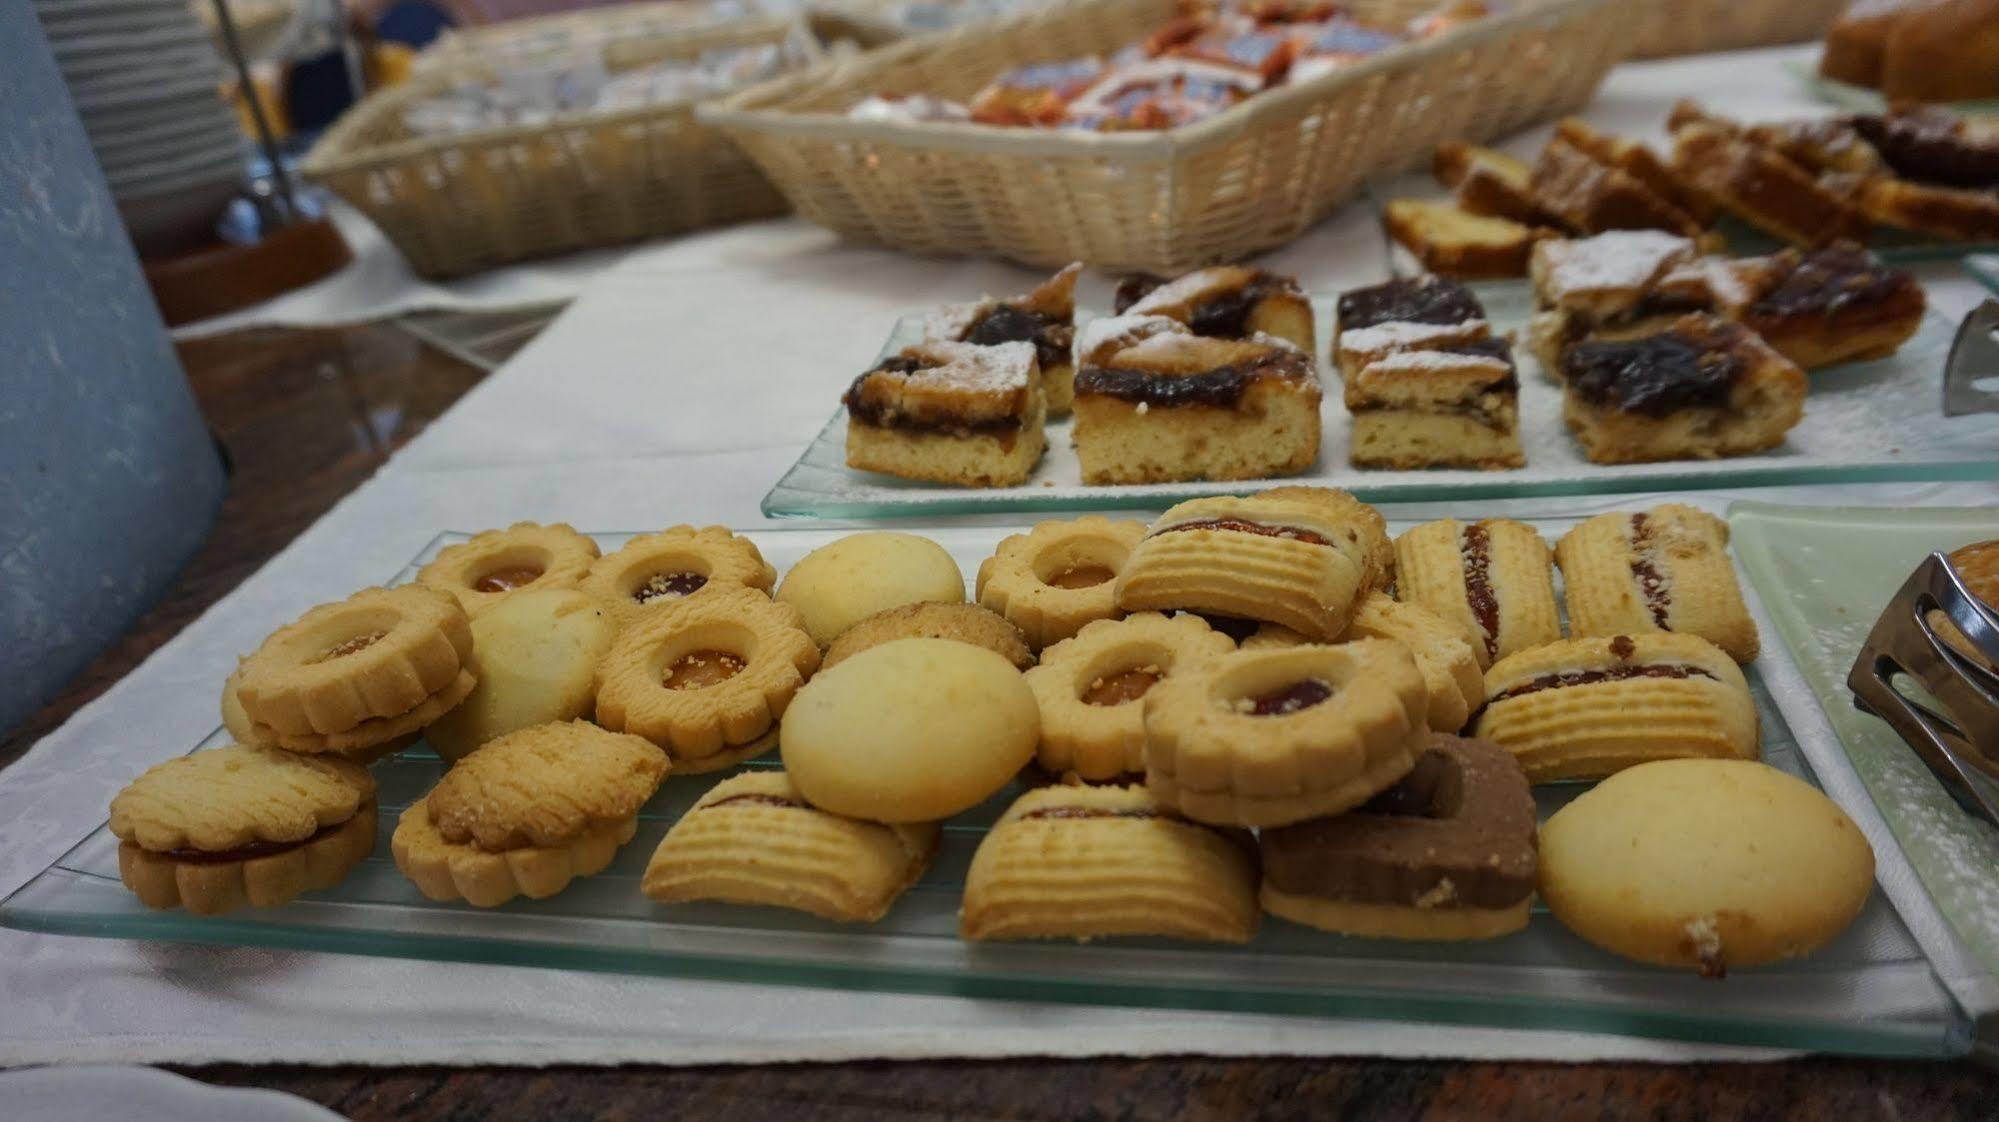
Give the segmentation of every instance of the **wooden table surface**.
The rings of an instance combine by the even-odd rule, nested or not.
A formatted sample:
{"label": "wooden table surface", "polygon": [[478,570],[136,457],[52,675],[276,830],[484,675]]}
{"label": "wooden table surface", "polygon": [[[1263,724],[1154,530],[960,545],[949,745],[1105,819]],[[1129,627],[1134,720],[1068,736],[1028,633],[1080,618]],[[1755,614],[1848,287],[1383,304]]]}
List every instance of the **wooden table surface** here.
{"label": "wooden table surface", "polygon": [[[1363,1059],[1157,1059],[1035,1060],[614,1069],[212,1067],[180,1069],[199,1080],[288,1090],[355,1119],[778,1119],[817,1122],[840,1120],[1097,1118],[1213,1120],[1247,1118],[1533,1119],[1844,1120],[1999,1119],[1999,1078],[1967,1063],[1880,1062],[1817,1058],[1758,1065],[1537,1064]],[[485,375],[483,369],[389,324],[334,330],[264,330],[185,344],[179,349],[199,400],[233,464],[231,490],[213,536],[164,599],[51,703],[0,740],[0,767],[11,762],[259,567]]]}

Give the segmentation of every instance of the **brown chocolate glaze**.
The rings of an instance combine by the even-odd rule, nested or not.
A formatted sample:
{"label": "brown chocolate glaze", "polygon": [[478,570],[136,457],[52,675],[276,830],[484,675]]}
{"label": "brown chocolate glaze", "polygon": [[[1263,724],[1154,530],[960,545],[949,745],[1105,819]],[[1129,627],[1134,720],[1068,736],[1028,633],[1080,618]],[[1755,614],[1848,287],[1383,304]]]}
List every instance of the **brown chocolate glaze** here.
{"label": "brown chocolate glaze", "polygon": [[744,793],[731,796],[705,804],[699,808],[705,810],[735,804],[748,804],[785,807],[807,808],[807,804],[787,797],[765,793]]}
{"label": "brown chocolate glaze", "polygon": [[[179,848],[154,852],[158,855],[180,863],[196,865],[211,865],[243,862],[276,855],[299,849],[323,838],[344,826],[352,818],[321,828],[306,838],[285,842],[258,840],[225,850],[211,851],[192,848]],[[375,813],[374,803],[366,803],[357,813]]]}
{"label": "brown chocolate glaze", "polygon": [[1665,577],[1657,567],[1656,550],[1648,515],[1642,511],[1631,515],[1630,527],[1631,553],[1630,569],[1656,626],[1667,631],[1670,606],[1670,593],[1666,587]]}
{"label": "brown chocolate glaze", "polygon": [[1012,436],[1023,428],[1023,419],[1017,415],[976,419],[923,417],[897,411],[867,398],[862,389],[866,380],[876,372],[912,373],[922,368],[919,363],[899,355],[892,356],[855,379],[842,399],[853,420],[872,427],[959,436],[980,435]]}
{"label": "brown chocolate glaze", "polygon": [[1033,343],[1040,369],[1045,371],[1070,363],[1074,335],[1073,326],[1050,316],[1008,303],[999,303],[967,329],[961,341],[981,345],[992,345],[1018,341]]}
{"label": "brown chocolate glaze", "polygon": [[[1249,282],[1242,287],[1215,295],[1189,307],[1186,322],[1188,328],[1197,335],[1235,339],[1245,338],[1248,333],[1247,322],[1257,305],[1271,295],[1296,293],[1299,289],[1292,280],[1257,270]],[[1114,311],[1121,315],[1154,291],[1168,283],[1169,279],[1150,274],[1133,274],[1121,279],[1116,290]]]}
{"label": "brown chocolate glaze", "polygon": [[1303,379],[1310,374],[1310,357],[1289,348],[1271,347],[1266,355],[1246,364],[1231,364],[1187,375],[1166,374],[1156,370],[1087,366],[1076,374],[1075,391],[1079,396],[1098,395],[1165,408],[1200,406],[1234,409],[1255,380],[1266,377]]}
{"label": "brown chocolate glaze", "polygon": [[1544,675],[1504,691],[1489,700],[1494,703],[1550,689],[1628,680],[1638,678],[1684,679],[1698,677],[1713,680],[1715,676],[1701,668],[1689,665],[1657,664],[1624,665],[1592,670],[1573,671]]}
{"label": "brown chocolate glaze", "polygon": [[1968,188],[1999,188],[1999,138],[1983,139],[1967,135],[1963,120],[1948,110],[1932,107],[1883,115],[1863,115],[1852,118],[1852,124],[1898,175],[1918,181]]}
{"label": "brown chocolate glaze", "polygon": [[1885,266],[1874,254],[1852,243],[1843,242],[1804,254],[1794,269],[1773,289],[1751,305],[1748,314],[1753,318],[1831,317],[1849,309],[1877,306],[1904,297],[1915,288],[1915,280],[1906,272]]}
{"label": "brown chocolate glaze", "polygon": [[1395,279],[1378,285],[1342,293],[1337,304],[1339,328],[1343,331],[1371,327],[1390,322],[1450,325],[1484,318],[1485,311],[1470,290],[1460,283],[1443,278],[1427,277]]}
{"label": "brown chocolate glaze", "polygon": [[1490,578],[1490,534],[1482,521],[1466,524],[1461,536],[1460,547],[1467,602],[1480,629],[1489,661],[1497,657],[1497,638],[1500,622],[1499,608]]}
{"label": "brown chocolate glaze", "polygon": [[1285,716],[1314,707],[1331,698],[1336,691],[1331,684],[1319,679],[1305,679],[1251,698],[1250,716]]}
{"label": "brown chocolate glaze", "polygon": [[1285,538],[1315,545],[1331,545],[1328,541],[1320,535],[1311,531],[1290,527],[1271,525],[1246,520],[1229,518],[1213,518],[1178,524],[1155,532],[1154,537],[1158,534],[1199,530],[1217,530],[1246,533],[1262,536]]}
{"label": "brown chocolate glaze", "polygon": [[1160,811],[1152,808],[1115,808],[1069,805],[1037,808],[1021,814],[1017,820],[1043,820],[1102,819],[1107,818],[1144,819],[1161,817]]}
{"label": "brown chocolate glaze", "polygon": [[1403,780],[1363,806],[1348,813],[1260,832],[1265,881],[1280,891],[1350,903],[1407,906],[1502,908],[1518,905],[1532,893],[1536,877],[1535,808],[1527,780],[1509,753],[1494,743],[1434,733],[1416,765]]}
{"label": "brown chocolate glaze", "polygon": [[1663,417],[1686,408],[1723,408],[1744,371],[1743,363],[1725,349],[1716,349],[1714,343],[1674,331],[1628,340],[1590,340],[1568,347],[1560,357],[1565,382],[1583,400],[1600,407],[1652,417]]}

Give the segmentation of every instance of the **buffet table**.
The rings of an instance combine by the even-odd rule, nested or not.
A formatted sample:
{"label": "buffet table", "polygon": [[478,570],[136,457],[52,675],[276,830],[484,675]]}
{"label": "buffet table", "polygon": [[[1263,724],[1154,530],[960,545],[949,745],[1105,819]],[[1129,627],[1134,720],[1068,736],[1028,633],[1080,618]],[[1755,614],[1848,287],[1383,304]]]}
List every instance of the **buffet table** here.
{"label": "buffet table", "polygon": [[[804,223],[784,219],[640,249],[601,275],[554,325],[149,658],[0,775],[0,895],[24,882],[102,820],[108,796],[146,764],[187,749],[215,727],[214,685],[261,636],[308,605],[390,577],[442,530],[475,530],[529,518],[609,531],[689,523],[757,527],[759,499],[825,421],[840,388],[873,357],[895,315],[933,302],[1021,289],[1029,273],[989,262],[919,259],[843,244]],[[406,1065],[849,1062],[849,1066],[801,1072],[622,1075],[602,1084],[575,1076],[224,1072],[229,1081],[274,1082],[371,1112],[425,1088],[475,1117],[465,1102],[538,1104],[536,1116],[603,1115],[648,1093],[698,1095],[788,1117],[841,1117],[885,1070],[850,1061],[1053,1056],[1352,1056],[1648,1061],[1772,1058],[1772,1053],[1620,1036],[968,1000],[271,951],[139,944],[0,931],[0,1063],[116,1062]],[[1113,1107],[1183,1111],[1212,1074],[1226,1091],[1214,1110],[1308,1093],[1328,1107],[1384,1078],[1403,1102],[1501,1113],[1511,1102],[1631,1104],[1693,1088],[1694,1069],[1527,1069],[1439,1063],[1398,1067],[1210,1061],[1085,1065],[1053,1079],[1032,1062],[962,1070],[937,1063],[910,1070],[907,1101],[946,1113],[1036,1117],[1123,1082]],[[1774,117],[1814,109],[1780,63],[1798,51],[1767,51],[1621,67],[1587,116],[1626,135],[1655,138],[1671,100],[1693,90],[1721,112]],[[361,411],[336,396],[292,406],[263,487],[239,476],[237,501],[279,504],[336,492],[359,474],[349,457],[300,478],[285,458],[336,430],[408,430],[406,415],[436,408],[471,378],[445,365],[429,373],[444,389]],[[1353,206],[1265,262],[1319,293],[1379,278],[1385,255],[1373,214]],[[1795,1108],[1837,1112],[1939,1078],[1948,1093],[1976,1093],[1968,1073],[1842,1062],[1787,1070]],[[1999,502],[1999,484],[1884,484],[1760,489],[1759,500],[1899,506]],[[281,337],[195,343],[188,352],[198,381],[230,367],[295,363]],[[1982,294],[1954,263],[1920,267],[1934,307],[1955,319]],[[1783,1089],[1759,1074],[1701,1072],[1700,1091],[1717,1117],[1730,1097]],[[290,527],[229,538],[232,513],[196,569],[276,546]],[[1630,495],[1531,500],[1536,512],[1631,508],[1658,498]]]}

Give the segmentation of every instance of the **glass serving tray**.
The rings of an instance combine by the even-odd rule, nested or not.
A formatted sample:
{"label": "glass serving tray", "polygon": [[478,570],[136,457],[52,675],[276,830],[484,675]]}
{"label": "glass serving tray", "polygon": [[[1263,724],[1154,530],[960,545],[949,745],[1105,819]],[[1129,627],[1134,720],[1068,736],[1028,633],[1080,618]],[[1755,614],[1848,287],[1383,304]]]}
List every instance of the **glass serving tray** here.
{"label": "glass serving tray", "polygon": [[[554,898],[485,909],[426,901],[394,868],[388,838],[399,812],[436,781],[442,763],[422,745],[376,765],[383,826],[376,852],[341,885],[282,907],[207,918],[143,908],[118,882],[115,838],[101,827],[0,904],[0,925],[28,930],[128,939],[265,947],[985,998],[1221,1010],[1575,1030],[1880,1055],[1951,1057],[1969,1049],[1970,1027],[1889,901],[1878,889],[1855,924],[1827,948],[1803,960],[1713,981],[1623,961],[1580,941],[1538,907],[1525,931],[1497,940],[1459,944],[1376,941],[1335,936],[1272,919],[1246,947],[1113,938],[1089,944],[970,944],[956,938],[956,913],[965,869],[983,832],[1019,791],[1011,788],[947,824],[937,862],[878,925],[844,926],[785,911],[718,904],[655,906],[637,890],[643,869],[667,827],[721,775],[670,778],[642,814],[638,835],[605,873],[578,882]],[[1815,781],[1813,770],[1751,668],[1769,763]],[[1015,526],[925,528],[970,573]],[[812,529],[748,532],[779,570],[847,531]],[[1543,817],[1585,789],[1569,784],[1535,789]],[[396,578],[404,581],[441,547],[466,535],[438,538]],[[1574,520],[1539,520],[1551,539]],[[630,535],[598,535],[607,551]],[[774,756],[745,766],[776,767]]]}
{"label": "glass serving tray", "polygon": [[[1562,392],[1523,348],[1515,348],[1521,370],[1519,430],[1529,465],[1513,471],[1356,469],[1348,463],[1350,425],[1334,373],[1324,369],[1323,439],[1318,465],[1303,475],[1266,480],[1097,486],[1083,485],[1068,418],[1047,425],[1048,449],[1031,479],[1019,487],[980,489],[916,482],[848,468],[845,459],[846,410],[838,407],[811,444],[764,498],[761,510],[771,517],[805,516],[835,518],[1097,509],[1169,504],[1184,499],[1285,483],[1334,484],[1372,502],[1612,493],[1821,482],[1999,479],[1999,413],[1945,419],[1941,413],[1942,369],[1955,326],[1932,311],[1914,337],[1890,359],[1819,370],[1812,378],[1804,418],[1780,448],[1758,455],[1719,460],[1600,466],[1586,461],[1562,421]],[[1473,285],[1496,330],[1521,330],[1532,309],[1532,294],[1525,281]],[[901,317],[881,353],[891,353],[921,338],[921,315]],[[1320,336],[1316,353],[1324,357],[1334,316],[1332,297],[1312,299]],[[842,375],[825,386],[826,400],[836,402],[848,376]]]}

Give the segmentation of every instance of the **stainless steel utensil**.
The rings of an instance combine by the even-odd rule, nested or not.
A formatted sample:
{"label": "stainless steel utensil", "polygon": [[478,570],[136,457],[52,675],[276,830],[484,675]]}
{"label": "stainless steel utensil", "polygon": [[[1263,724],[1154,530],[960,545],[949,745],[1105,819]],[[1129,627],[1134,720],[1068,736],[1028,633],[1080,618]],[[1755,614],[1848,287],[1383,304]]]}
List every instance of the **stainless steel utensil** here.
{"label": "stainless steel utensil", "polygon": [[1946,417],[1978,413],[1999,412],[1999,334],[1999,300],[1987,299],[1961,322],[1946,363],[1943,391],[1943,412]]}

